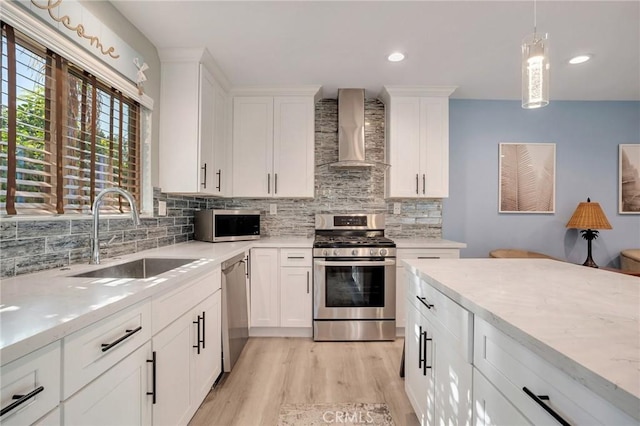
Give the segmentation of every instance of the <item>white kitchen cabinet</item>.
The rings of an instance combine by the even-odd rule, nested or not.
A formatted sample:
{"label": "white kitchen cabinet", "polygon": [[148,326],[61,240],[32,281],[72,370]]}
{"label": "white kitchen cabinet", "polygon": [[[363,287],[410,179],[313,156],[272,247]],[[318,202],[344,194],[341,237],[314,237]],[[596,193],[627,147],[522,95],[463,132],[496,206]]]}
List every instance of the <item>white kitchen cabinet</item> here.
{"label": "white kitchen cabinet", "polygon": [[279,282],[278,249],[274,248],[255,248],[250,251],[250,270],[251,283],[250,287],[251,291],[250,321],[251,327],[277,327],[279,324]]}
{"label": "white kitchen cabinet", "polygon": [[[638,425],[637,421],[611,404],[559,369],[546,361],[484,320],[476,318],[474,325],[474,366],[508,401],[530,424],[561,424],[560,419],[570,424],[583,425]],[[509,407],[503,411],[495,407],[494,416],[509,416]],[[473,395],[477,400],[481,395]],[[554,418],[552,411],[559,417]]]}
{"label": "white kitchen cabinet", "polygon": [[380,95],[385,104],[387,128],[386,160],[391,166],[386,173],[385,198],[439,198],[448,197],[449,151],[449,96],[455,88],[399,87],[385,87]]}
{"label": "white kitchen cabinet", "polygon": [[312,327],[312,266],[312,254],[310,249],[280,249],[280,286],[279,290],[280,294],[280,327]]}
{"label": "white kitchen cabinet", "polygon": [[153,405],[153,425],[186,425],[196,411],[222,370],[221,339],[221,269],[217,266],[213,271],[189,285],[184,285],[177,289],[152,301],[152,318],[162,318],[162,327],[152,338],[153,355],[155,362],[155,401]]}
{"label": "white kitchen cabinet", "polygon": [[151,425],[151,409],[153,396],[148,394],[153,391],[149,380],[152,370],[149,362],[151,351],[151,346],[149,342],[142,346],[112,367],[109,371],[90,383],[63,403],[64,425]]}
{"label": "white kitchen cabinet", "polygon": [[507,425],[514,426],[531,425],[532,423],[525,418],[480,372],[474,368],[473,371],[473,398],[474,402],[473,419],[473,425],[478,426],[492,426]]}
{"label": "white kitchen cabinet", "polygon": [[[25,356],[3,365],[0,371],[0,401],[3,413],[0,420],[3,425],[19,425],[32,424],[58,406],[60,399],[60,389],[61,377],[59,368],[61,356],[60,341],[56,341]],[[46,417],[53,421],[44,424],[55,424],[55,418]]]}
{"label": "white kitchen cabinet", "polygon": [[312,254],[311,249],[303,248],[256,248],[251,250],[250,258],[251,278],[251,336],[308,336],[312,330]]}
{"label": "white kitchen cabinet", "polygon": [[314,194],[314,181],[315,175],[314,148],[315,97],[319,88],[314,88],[304,95],[286,96],[233,96],[233,161],[232,196],[237,197],[273,197],[312,198]]}
{"label": "white kitchen cabinet", "polygon": [[160,140],[159,151],[160,173],[160,186],[164,192],[175,193],[217,195],[225,195],[229,176],[226,156],[228,108],[227,93],[209,70],[210,55],[204,49],[161,49],[159,53],[162,62],[161,85]]}
{"label": "white kitchen cabinet", "polygon": [[406,291],[407,305],[407,326],[405,360],[405,389],[421,425],[455,424],[460,425],[470,424],[472,419],[472,366],[471,362],[472,338],[472,314],[412,274]]}
{"label": "white kitchen cabinet", "polygon": [[406,287],[407,273],[402,261],[408,259],[429,259],[452,258],[459,258],[459,248],[400,248],[396,250],[396,316],[396,327],[400,336],[402,334],[402,330],[405,326],[406,318]]}

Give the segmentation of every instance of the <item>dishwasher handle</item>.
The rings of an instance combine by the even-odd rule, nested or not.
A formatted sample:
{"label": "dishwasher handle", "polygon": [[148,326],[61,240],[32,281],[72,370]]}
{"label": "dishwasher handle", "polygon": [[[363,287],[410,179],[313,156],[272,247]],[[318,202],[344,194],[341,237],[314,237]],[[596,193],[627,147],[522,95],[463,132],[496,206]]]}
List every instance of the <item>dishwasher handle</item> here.
{"label": "dishwasher handle", "polygon": [[239,264],[244,262],[245,257],[244,253],[240,253],[242,254],[237,255],[232,258],[225,261],[221,263],[221,268],[223,273],[227,273]]}

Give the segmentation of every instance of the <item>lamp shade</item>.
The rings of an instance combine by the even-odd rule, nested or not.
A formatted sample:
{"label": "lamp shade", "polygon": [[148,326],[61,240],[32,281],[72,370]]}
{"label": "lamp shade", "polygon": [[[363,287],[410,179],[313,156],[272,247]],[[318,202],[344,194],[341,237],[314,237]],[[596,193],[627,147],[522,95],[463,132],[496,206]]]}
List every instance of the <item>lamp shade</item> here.
{"label": "lamp shade", "polygon": [[605,214],[600,206],[598,202],[590,202],[589,198],[586,202],[580,202],[566,226],[567,228],[584,229],[612,229],[612,228]]}

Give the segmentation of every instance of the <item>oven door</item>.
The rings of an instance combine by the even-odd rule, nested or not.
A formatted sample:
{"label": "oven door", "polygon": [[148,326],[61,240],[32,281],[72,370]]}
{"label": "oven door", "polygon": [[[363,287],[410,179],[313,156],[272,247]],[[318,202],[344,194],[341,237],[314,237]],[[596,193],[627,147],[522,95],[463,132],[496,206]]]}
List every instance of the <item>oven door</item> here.
{"label": "oven door", "polygon": [[382,319],[395,320],[395,286],[396,258],[374,259],[335,258],[328,260],[318,258],[314,260],[314,320]]}

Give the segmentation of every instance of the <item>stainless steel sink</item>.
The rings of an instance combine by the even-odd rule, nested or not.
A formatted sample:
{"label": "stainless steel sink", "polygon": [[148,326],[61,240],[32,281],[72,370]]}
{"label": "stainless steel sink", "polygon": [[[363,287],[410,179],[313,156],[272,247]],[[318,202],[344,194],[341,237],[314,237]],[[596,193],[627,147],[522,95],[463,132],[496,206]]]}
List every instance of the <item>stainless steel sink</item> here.
{"label": "stainless steel sink", "polygon": [[74,275],[71,277],[85,277],[108,278],[147,278],[159,275],[170,270],[178,268],[196,260],[196,259],[153,258],[152,258],[144,258],[126,263],[110,266]]}

